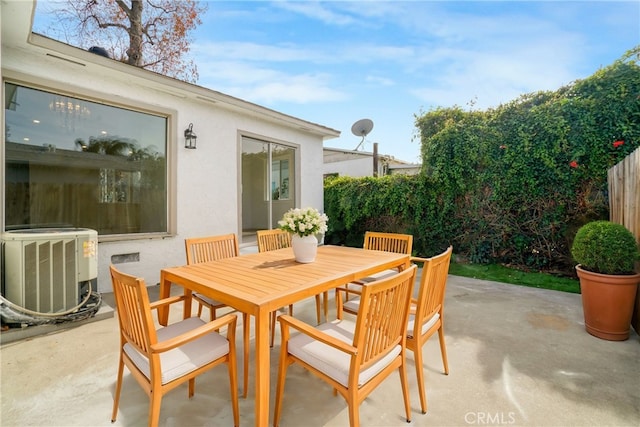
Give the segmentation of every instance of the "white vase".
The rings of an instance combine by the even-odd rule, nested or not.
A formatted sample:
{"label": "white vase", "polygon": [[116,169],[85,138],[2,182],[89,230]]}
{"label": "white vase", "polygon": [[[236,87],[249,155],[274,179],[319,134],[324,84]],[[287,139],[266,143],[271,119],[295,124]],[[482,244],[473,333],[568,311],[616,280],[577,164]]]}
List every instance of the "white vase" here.
{"label": "white vase", "polygon": [[291,243],[296,261],[300,263],[310,263],[314,261],[317,253],[318,242],[315,236],[311,235],[302,237],[296,234],[292,235]]}

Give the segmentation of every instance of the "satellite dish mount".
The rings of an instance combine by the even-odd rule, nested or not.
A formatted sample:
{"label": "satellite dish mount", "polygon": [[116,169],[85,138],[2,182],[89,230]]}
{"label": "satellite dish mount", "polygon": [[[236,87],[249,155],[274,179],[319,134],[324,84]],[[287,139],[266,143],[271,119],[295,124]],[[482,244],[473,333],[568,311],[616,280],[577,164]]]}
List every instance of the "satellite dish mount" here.
{"label": "satellite dish mount", "polygon": [[366,118],[357,121],[352,125],[351,129],[352,133],[356,136],[361,136],[362,140],[360,142],[353,151],[357,151],[363,144],[366,136],[370,133],[373,128],[373,124],[372,120]]}

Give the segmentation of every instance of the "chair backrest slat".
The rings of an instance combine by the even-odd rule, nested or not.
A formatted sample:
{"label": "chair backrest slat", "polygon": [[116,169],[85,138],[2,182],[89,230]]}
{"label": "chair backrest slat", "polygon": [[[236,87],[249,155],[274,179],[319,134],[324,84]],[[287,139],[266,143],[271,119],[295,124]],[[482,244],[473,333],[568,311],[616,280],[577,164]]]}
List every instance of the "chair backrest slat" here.
{"label": "chair backrest slat", "polygon": [[280,229],[274,229],[270,230],[257,230],[257,240],[259,252],[263,252],[291,247],[291,238],[290,233]]}
{"label": "chair backrest slat", "polygon": [[415,265],[402,272],[388,278],[365,284],[363,288],[354,337],[354,345],[359,349],[357,357],[360,370],[377,361],[397,345],[402,344],[406,338],[406,332],[411,296],[415,279],[417,267]]}
{"label": "chair backrest slat", "polygon": [[418,294],[416,310],[416,325],[421,325],[427,320],[432,318],[435,313],[441,312],[443,306],[449,267],[453,248],[451,245],[445,252],[425,260],[424,263]]}
{"label": "chair backrest slat", "polygon": [[230,234],[222,235],[198,238],[193,238],[185,239],[185,243],[187,264],[194,264],[222,259],[239,256],[239,246],[235,232]]}
{"label": "chair backrest slat", "polygon": [[151,315],[150,304],[145,282],[143,279],[138,278],[120,272],[111,264],[110,270],[121,333],[125,340],[136,348],[143,354],[149,355],[150,346],[157,342],[157,338],[156,331],[153,319]]}
{"label": "chair backrest slat", "polygon": [[413,236],[408,234],[390,233],[376,232],[368,231],[365,233],[364,246],[363,244],[364,249],[386,251],[411,255]]}

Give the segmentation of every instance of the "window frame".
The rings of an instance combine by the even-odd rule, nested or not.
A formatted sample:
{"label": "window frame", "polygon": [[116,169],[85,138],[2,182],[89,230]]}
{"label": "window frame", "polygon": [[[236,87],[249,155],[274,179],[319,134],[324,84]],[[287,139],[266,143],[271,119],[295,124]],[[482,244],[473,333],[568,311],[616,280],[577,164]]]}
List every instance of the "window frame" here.
{"label": "window frame", "polygon": [[[166,133],[167,137],[166,156],[166,187],[167,207],[166,216],[167,230],[161,232],[145,233],[98,235],[99,242],[110,242],[146,239],[161,239],[177,235],[177,208],[176,204],[177,184],[177,148],[178,144],[177,131],[177,110],[146,103],[116,95],[112,95],[55,81],[13,72],[3,69],[2,88],[2,102],[4,107],[6,92],[4,88],[7,83],[60,95],[98,103],[117,108],[166,117]],[[5,111],[3,106],[2,113],[2,149],[0,153],[0,173],[4,182],[6,175],[6,155],[5,134],[6,124]],[[6,188],[3,184],[0,189],[0,194],[2,198],[1,215],[2,221],[0,228],[5,232],[5,220]]]}

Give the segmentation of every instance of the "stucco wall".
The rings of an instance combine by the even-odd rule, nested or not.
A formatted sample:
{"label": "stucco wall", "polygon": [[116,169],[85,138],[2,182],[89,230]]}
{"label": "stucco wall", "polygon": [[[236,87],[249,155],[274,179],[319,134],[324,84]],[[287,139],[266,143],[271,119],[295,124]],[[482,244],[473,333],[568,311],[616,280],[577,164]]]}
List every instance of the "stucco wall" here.
{"label": "stucco wall", "polygon": [[323,166],[324,170],[324,174],[334,174],[336,173],[340,176],[362,177],[367,176],[373,176],[373,161],[372,157],[368,157],[364,158],[358,158],[326,163]]}

